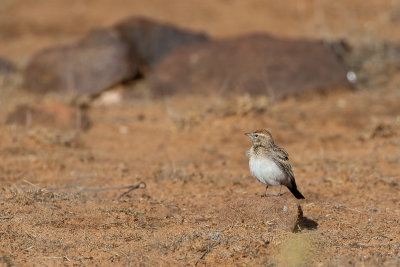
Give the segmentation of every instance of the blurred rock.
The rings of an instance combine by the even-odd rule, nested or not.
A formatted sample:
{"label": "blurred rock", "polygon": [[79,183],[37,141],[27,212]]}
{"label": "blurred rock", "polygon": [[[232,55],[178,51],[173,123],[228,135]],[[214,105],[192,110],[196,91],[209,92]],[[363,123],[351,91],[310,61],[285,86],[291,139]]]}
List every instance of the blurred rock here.
{"label": "blurred rock", "polygon": [[303,215],[299,201],[289,194],[280,196],[254,197],[229,203],[220,213],[221,220],[229,224],[243,224],[247,227],[265,226],[270,229],[279,229],[292,232],[295,231],[298,225],[303,219]]}
{"label": "blurred rock", "polygon": [[108,90],[104,92],[98,97],[92,101],[91,105],[94,106],[109,106],[116,105],[120,104],[123,99],[123,92],[122,88],[120,89],[118,89]]}
{"label": "blurred rock", "polygon": [[72,107],[60,102],[53,101],[48,103],[35,103],[18,105],[11,113],[9,113],[6,119],[6,124],[15,124],[28,127],[45,127],[63,129],[80,129],[85,130],[89,128],[89,119],[84,110]]}
{"label": "blurred rock", "polygon": [[204,94],[217,93],[221,94],[232,93],[246,93],[257,95],[264,94],[273,99],[277,99],[315,89],[322,90],[329,90],[337,87],[348,86],[345,68],[330,47],[325,45],[321,41],[301,40],[290,40],[278,39],[264,34],[247,36],[231,39],[190,45],[177,49],[165,58],[155,69],[149,78],[149,85],[155,93],[161,95],[175,93],[199,93]]}
{"label": "blurred rock", "polygon": [[159,62],[169,53],[178,47],[186,44],[200,42],[204,42],[208,40],[208,38],[205,34],[193,32],[181,29],[169,24],[161,23],[151,20],[139,17],[132,17],[117,24],[115,27],[130,46],[130,50],[140,59],[141,66],[145,69],[154,67]]}
{"label": "blurred rock", "polygon": [[374,42],[372,43],[364,43],[351,46],[352,49],[344,50],[339,54],[343,60],[349,71],[348,75],[353,77],[354,82],[357,88],[361,89],[366,88],[375,89],[384,86],[392,81],[398,74],[400,70],[400,44],[391,42]]}
{"label": "blurred rock", "polygon": [[3,74],[8,74],[17,72],[17,67],[10,61],[4,58],[1,58],[0,56],[0,75]]}
{"label": "blurred rock", "polygon": [[55,91],[81,95],[82,94],[96,94],[122,81],[133,78],[137,74],[138,66],[138,60],[132,57],[128,46],[120,37],[117,31],[110,29],[103,29],[90,32],[84,39],[74,45],[54,47],[40,51],[34,56],[24,72],[24,88],[37,93],[55,92]]}
{"label": "blurred rock", "polygon": [[3,91],[7,89],[11,91],[14,89],[19,88],[22,82],[22,78],[20,72],[14,63],[4,58],[0,57],[0,91],[5,92]]}

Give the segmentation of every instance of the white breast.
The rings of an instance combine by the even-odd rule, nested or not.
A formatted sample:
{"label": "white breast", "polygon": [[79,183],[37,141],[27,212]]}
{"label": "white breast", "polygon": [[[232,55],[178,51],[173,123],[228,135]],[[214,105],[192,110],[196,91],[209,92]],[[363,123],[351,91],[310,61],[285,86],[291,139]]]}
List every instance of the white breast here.
{"label": "white breast", "polygon": [[274,161],[267,158],[263,158],[251,157],[249,160],[249,167],[252,174],[256,179],[263,183],[267,185],[275,186],[280,185],[286,179],[286,175],[284,173]]}

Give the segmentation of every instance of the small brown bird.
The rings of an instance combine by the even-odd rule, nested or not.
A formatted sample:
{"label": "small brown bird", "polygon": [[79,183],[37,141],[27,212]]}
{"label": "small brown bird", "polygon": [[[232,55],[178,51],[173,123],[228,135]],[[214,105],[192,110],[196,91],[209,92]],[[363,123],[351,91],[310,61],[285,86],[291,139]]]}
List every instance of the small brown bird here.
{"label": "small brown bird", "polygon": [[268,130],[262,129],[263,130],[258,130],[252,133],[244,133],[251,138],[252,144],[251,149],[246,153],[249,158],[249,167],[252,174],[257,180],[265,184],[266,184],[266,191],[262,196],[266,197],[266,193],[269,186],[285,185],[297,199],[304,199],[304,197],[298,190],[288,157],[288,153],[282,148],[274,144],[274,142],[271,134]]}

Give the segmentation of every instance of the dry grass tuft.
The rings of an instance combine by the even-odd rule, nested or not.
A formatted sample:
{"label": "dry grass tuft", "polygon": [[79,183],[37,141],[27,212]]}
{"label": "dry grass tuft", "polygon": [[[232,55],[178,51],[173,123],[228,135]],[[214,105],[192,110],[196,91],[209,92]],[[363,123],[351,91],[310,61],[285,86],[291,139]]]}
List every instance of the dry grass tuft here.
{"label": "dry grass tuft", "polygon": [[311,261],[314,257],[315,249],[313,248],[313,244],[310,235],[306,234],[297,234],[291,236],[287,239],[283,241],[280,247],[280,251],[276,257],[276,262],[277,266],[294,267],[309,266]]}

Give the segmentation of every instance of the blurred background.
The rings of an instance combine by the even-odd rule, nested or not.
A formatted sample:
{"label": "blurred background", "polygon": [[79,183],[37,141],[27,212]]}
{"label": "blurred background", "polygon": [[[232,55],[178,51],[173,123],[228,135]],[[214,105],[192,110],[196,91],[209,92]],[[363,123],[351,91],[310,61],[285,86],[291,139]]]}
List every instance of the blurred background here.
{"label": "blurred background", "polygon": [[[289,1],[233,0],[56,0],[0,0],[0,205],[1,241],[0,262],[21,265],[50,265],[71,264],[103,265],[114,263],[129,265],[187,264],[289,266],[323,265],[330,266],[395,266],[399,265],[400,175],[399,131],[400,127],[400,0],[293,0]],[[261,194],[265,187],[251,177],[245,153],[251,143],[243,133],[262,128],[270,129],[277,143],[288,151],[299,189],[307,198],[301,205],[304,215],[314,223],[312,227],[304,227],[296,234],[286,230],[288,222],[280,218],[268,218],[264,226],[256,222],[257,206],[250,206],[241,223],[225,226],[226,208]],[[141,187],[120,198],[121,187],[146,182],[146,188]]]}
{"label": "blurred background", "polygon": [[3,0],[1,7],[1,26],[2,56],[8,56],[16,60],[27,60],[32,53],[46,46],[71,42],[84,35],[90,30],[96,27],[110,26],[129,16],[137,15],[144,16],[194,30],[203,31],[215,38],[229,37],[252,32],[266,32],[281,37],[306,38],[317,38],[330,40],[345,39],[353,43],[365,42],[370,43],[390,41],[398,41],[399,35],[400,3],[395,0],[373,1],[325,1],[321,0],[309,1],[288,1],[284,2],[270,1],[237,1],[233,0],[209,1],[170,1],[166,3],[162,1],[98,1],[29,1]]}

